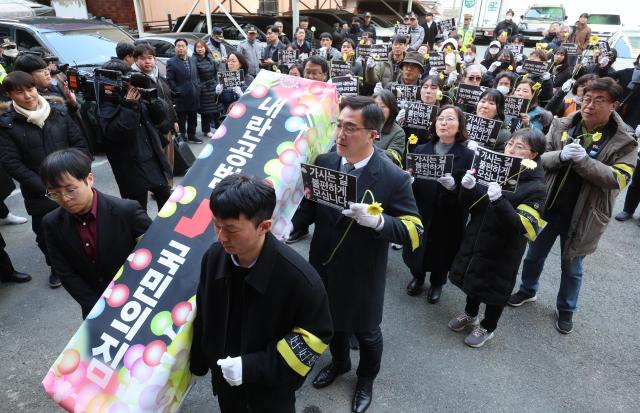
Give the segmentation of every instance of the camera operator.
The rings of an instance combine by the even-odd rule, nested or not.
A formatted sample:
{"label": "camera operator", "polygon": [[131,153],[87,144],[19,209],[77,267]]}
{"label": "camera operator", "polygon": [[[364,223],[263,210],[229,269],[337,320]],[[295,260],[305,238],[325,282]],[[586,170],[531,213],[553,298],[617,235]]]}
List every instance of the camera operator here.
{"label": "camera operator", "polygon": [[[154,194],[159,211],[170,196],[169,180],[172,176],[171,169],[163,152],[159,130],[170,130],[162,122],[168,122],[163,101],[153,94],[154,90],[149,88],[150,84],[141,87],[136,76],[129,83],[119,80],[117,85],[122,91],[120,95],[109,96],[100,92],[98,103],[99,107],[100,123],[104,136],[104,147],[122,197],[138,201],[146,209],[149,190]],[[112,60],[103,65],[103,69],[119,72],[122,75],[130,75],[131,67],[122,61]],[[100,72],[96,71],[96,81],[100,90]]]}

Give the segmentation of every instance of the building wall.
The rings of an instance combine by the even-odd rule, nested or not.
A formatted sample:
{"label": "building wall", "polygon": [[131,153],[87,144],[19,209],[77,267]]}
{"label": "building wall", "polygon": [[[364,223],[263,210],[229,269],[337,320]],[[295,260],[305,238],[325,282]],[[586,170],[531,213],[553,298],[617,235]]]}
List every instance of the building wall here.
{"label": "building wall", "polygon": [[103,16],[114,21],[114,23],[126,23],[130,24],[136,21],[134,8],[132,0],[86,0],[87,11],[95,16]]}

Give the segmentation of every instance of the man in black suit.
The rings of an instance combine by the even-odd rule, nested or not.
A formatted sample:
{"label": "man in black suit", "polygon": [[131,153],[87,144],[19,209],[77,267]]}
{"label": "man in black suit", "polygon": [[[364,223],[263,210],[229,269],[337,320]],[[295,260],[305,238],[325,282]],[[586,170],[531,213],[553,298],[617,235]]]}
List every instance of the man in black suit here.
{"label": "man in black suit", "polygon": [[41,178],[47,189],[47,197],[55,201],[60,207],[47,214],[43,220],[45,238],[53,268],[58,275],[64,287],[81,306],[83,319],[87,317],[94,305],[133,249],[140,237],[145,233],[151,222],[145,211],[137,201],[119,199],[97,191],[93,187],[93,176],[91,172],[91,160],[87,155],[76,149],[67,149],[54,152],[45,158],[41,168]]}
{"label": "man in black suit", "polygon": [[433,13],[430,12],[426,14],[425,24],[424,22],[423,26],[425,34],[424,43],[428,43],[429,50],[433,50],[434,45],[438,34],[438,28],[436,23],[433,19]]}
{"label": "man in black suit", "polygon": [[[353,412],[364,412],[371,403],[373,382],[380,369],[383,343],[380,327],[382,316],[389,242],[398,243],[413,250],[419,247],[422,230],[422,225],[411,187],[409,175],[393,164],[384,152],[375,148],[374,144],[384,120],[382,111],[369,96],[346,97],[341,103],[336,139],[336,151],[317,156],[316,165],[342,171],[357,176],[357,199],[361,202],[352,204],[342,214],[333,208],[306,201],[294,218],[294,230],[303,225],[316,224],[309,252],[309,261],[321,275],[327,289],[334,328],[334,337],[330,345],[333,361],[319,372],[312,384],[317,388],[327,387],[340,375],[350,370],[349,335],[353,332],[358,340],[360,349],[360,361],[357,371],[358,380],[352,406]],[[379,203],[384,211],[378,214],[368,209],[366,203]]]}
{"label": "man in black suit", "polygon": [[192,143],[202,143],[202,140],[196,137],[197,113],[199,106],[200,87],[197,69],[197,60],[195,55],[188,56],[188,44],[186,39],[179,38],[174,41],[175,47],[176,55],[168,60],[166,64],[166,78],[172,91],[175,95],[174,106],[177,113],[179,129],[183,135],[186,131],[186,140]]}

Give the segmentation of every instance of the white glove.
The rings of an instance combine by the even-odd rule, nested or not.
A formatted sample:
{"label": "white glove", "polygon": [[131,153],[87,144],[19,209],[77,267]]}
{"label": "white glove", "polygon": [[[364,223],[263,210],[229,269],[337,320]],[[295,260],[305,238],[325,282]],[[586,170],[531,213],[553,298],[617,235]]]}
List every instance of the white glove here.
{"label": "white glove", "polygon": [[454,71],[450,73],[448,77],[447,84],[450,85],[454,83],[458,80],[458,73],[455,71]]}
{"label": "white glove", "polygon": [[542,74],[541,79],[544,81],[549,80],[551,78],[551,74],[548,72],[546,72]]}
{"label": "white glove", "polygon": [[609,62],[609,58],[606,56],[605,56],[601,58],[600,57],[599,64],[602,68],[603,67],[607,66]]}
{"label": "white glove", "polygon": [[473,171],[469,170],[468,170],[463,178],[462,177],[461,184],[462,186],[467,189],[472,189],[476,184],[476,179],[474,175],[473,176]]}
{"label": "white glove", "polygon": [[298,56],[298,59],[302,61],[308,58],[308,54],[307,53],[303,53]]}
{"label": "white glove", "polygon": [[450,191],[453,191],[456,187],[455,179],[454,179],[449,172],[442,177],[437,179],[438,182],[446,189]]}
{"label": "white glove", "polygon": [[521,67],[523,66],[519,66],[517,67],[516,67],[515,71],[520,74],[524,72],[525,72],[523,68]]}
{"label": "white glove", "polygon": [[479,146],[477,142],[473,140],[468,140],[467,143],[467,149],[471,150],[475,152],[478,147]]}
{"label": "white glove", "polygon": [[584,158],[587,155],[585,150],[580,144],[576,143],[570,143],[563,148],[560,154],[561,161],[565,161],[572,160],[573,162],[577,162]]}
{"label": "white glove", "polygon": [[431,76],[437,76],[438,74],[438,73],[437,69],[433,68],[431,68],[428,75]]}
{"label": "white glove", "polygon": [[219,83],[216,87],[215,89],[215,93],[219,95],[222,93],[223,89],[224,89],[223,84]]}
{"label": "white glove", "polygon": [[640,140],[640,124],[636,127],[635,131],[635,135],[637,139],[638,137]]}
{"label": "white glove", "polygon": [[406,112],[405,109],[400,109],[395,119],[398,124],[402,124],[404,121],[406,116]]}
{"label": "white glove", "polygon": [[515,60],[518,64],[519,63],[523,61],[523,55],[519,54],[516,57],[515,55]]}
{"label": "white glove", "polygon": [[573,86],[576,81],[576,80],[572,78],[563,83],[562,87],[561,88],[564,93],[569,93]]}
{"label": "white glove", "polygon": [[488,186],[487,193],[488,197],[491,202],[493,202],[499,199],[502,195],[502,189],[500,185],[496,182],[490,182]]}
{"label": "white glove", "polygon": [[372,57],[368,57],[366,63],[367,67],[370,68],[374,68],[376,66],[376,62],[375,61]]}
{"label": "white glove", "polygon": [[374,229],[375,229],[381,224],[382,216],[380,215],[372,215],[367,212],[368,204],[360,203],[355,203],[349,202],[349,209],[342,210],[342,214],[353,219],[360,225]]}
{"label": "white glove", "polygon": [[243,93],[241,88],[239,86],[235,86],[233,90],[236,95],[241,96],[242,96]]}
{"label": "white glove", "polygon": [[223,376],[228,383],[232,386],[237,386],[242,384],[242,357],[236,357],[232,358],[228,357],[227,358],[218,360],[217,363],[221,368]]}
{"label": "white glove", "polygon": [[488,70],[488,71],[493,73],[494,72],[501,66],[502,62],[500,61],[494,61],[490,66]]}
{"label": "white glove", "polygon": [[376,94],[380,92],[384,89],[381,82],[377,82],[374,88],[374,94]]}

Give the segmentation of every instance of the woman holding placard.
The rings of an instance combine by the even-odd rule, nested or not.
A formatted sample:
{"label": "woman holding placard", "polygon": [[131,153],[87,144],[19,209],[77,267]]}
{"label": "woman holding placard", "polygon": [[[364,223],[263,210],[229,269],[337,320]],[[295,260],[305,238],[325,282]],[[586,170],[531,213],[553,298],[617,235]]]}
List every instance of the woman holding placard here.
{"label": "woman holding placard", "polygon": [[[441,82],[438,76],[429,76],[420,83],[417,99],[423,103],[434,106],[439,106],[443,97],[443,93],[441,89]],[[416,135],[417,140],[416,144],[423,144],[429,140],[428,131],[427,129],[419,129],[406,124],[406,109],[403,108],[399,110],[395,119],[398,124],[403,127],[406,136]],[[409,149],[412,150],[415,144],[410,144]]]}
{"label": "woman holding placard", "polygon": [[572,71],[573,67],[569,63],[569,58],[567,49],[562,46],[557,48],[553,56],[553,61],[554,63],[551,75],[553,84],[554,92],[559,88],[567,81],[572,78]]}
{"label": "woman holding placard", "polygon": [[351,74],[357,77],[363,77],[363,66],[361,60],[356,58],[355,54],[356,50],[356,46],[352,39],[345,39],[341,46],[341,60],[350,64],[351,64]]}
{"label": "woman holding placard", "polygon": [[474,152],[466,148],[467,134],[464,113],[458,108],[451,105],[445,105],[438,110],[436,117],[429,130],[432,140],[415,148],[413,154],[444,155],[453,155],[453,170],[436,179],[422,179],[412,168],[407,171],[415,177],[413,185],[414,194],[422,219],[425,224],[423,242],[418,250],[412,251],[405,248],[403,254],[403,260],[410,270],[413,277],[407,288],[407,295],[417,296],[423,288],[426,272],[430,272],[430,286],[427,296],[427,301],[434,304],[439,301],[448,273],[463,237],[467,214],[458,201],[458,195],[461,176],[471,167]]}
{"label": "woman holding placard", "polygon": [[224,105],[224,114],[228,111],[230,105],[239,99],[245,89],[250,85],[254,78],[248,73],[248,65],[246,60],[243,55],[233,52],[228,54],[226,66],[228,71],[235,72],[240,70],[244,70],[244,85],[228,89],[225,89],[221,83],[216,86],[216,92],[219,96],[218,101]]}
{"label": "woman holding placard", "polygon": [[[511,134],[508,123],[505,122],[504,107],[505,99],[503,94],[498,89],[487,89],[482,93],[476,106],[475,114],[480,117],[497,120],[503,122],[495,143],[492,149],[502,151]],[[467,147],[473,150],[477,147],[473,141],[469,141]]]}
{"label": "woman holding placard", "polygon": [[[473,326],[472,332],[463,341],[471,347],[480,347],[493,336],[500,317],[515,284],[519,267],[529,239],[533,241],[544,225],[540,215],[546,196],[544,173],[540,156],[545,151],[546,143],[544,135],[539,130],[527,128],[516,131],[506,145],[505,155],[522,158],[517,185],[514,192],[503,191],[501,182],[490,182],[487,187],[476,185],[476,170],[468,170],[460,182],[459,201],[470,212],[470,221],[466,228],[461,246],[453,262],[449,277],[451,282],[463,290],[467,296],[465,311],[448,322],[449,329],[459,332]],[[480,303],[486,304],[484,319],[477,325]],[[517,179],[513,174],[506,180]]]}
{"label": "woman holding placard", "polygon": [[522,127],[527,128],[531,127],[543,131],[548,127],[553,119],[553,115],[549,112],[538,105],[538,95],[536,92],[536,85],[537,83],[529,79],[521,79],[514,90],[513,96],[530,100],[529,109],[528,113],[521,113],[521,120],[514,119],[510,122],[521,122]]}
{"label": "woman holding placard", "polygon": [[211,131],[211,124],[216,120],[216,129],[219,125],[219,121],[223,108],[217,101],[217,96],[215,92],[215,87],[217,84],[217,73],[216,64],[204,40],[198,40],[195,44],[196,67],[200,84],[200,98],[198,111],[201,116],[201,126],[203,135],[211,138],[213,135]]}

